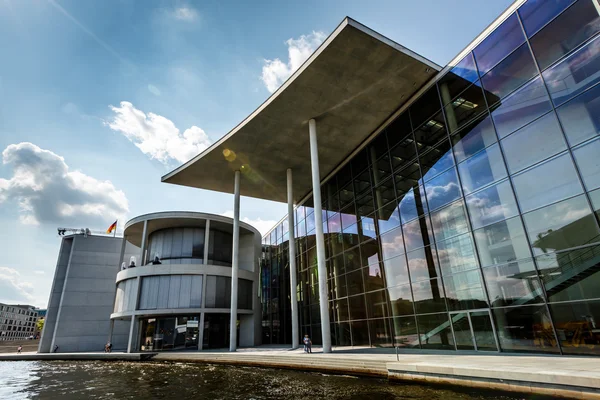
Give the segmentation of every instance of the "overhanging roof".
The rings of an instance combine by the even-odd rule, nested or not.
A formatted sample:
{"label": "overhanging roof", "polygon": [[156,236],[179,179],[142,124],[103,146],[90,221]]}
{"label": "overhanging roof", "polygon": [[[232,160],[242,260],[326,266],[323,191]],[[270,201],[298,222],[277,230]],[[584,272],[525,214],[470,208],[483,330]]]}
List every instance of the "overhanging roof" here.
{"label": "overhanging roof", "polygon": [[345,18],[337,28],[301,67],[272,95],[256,110],[227,134],[202,153],[162,178],[163,182],[228,193],[233,193],[234,170],[242,170],[241,195],[276,201],[286,201],[286,169],[291,168],[293,172],[294,201],[298,201],[312,190],[308,127],[308,119],[316,118],[321,180],[331,172],[396,110],[440,70],[439,66],[349,18]]}

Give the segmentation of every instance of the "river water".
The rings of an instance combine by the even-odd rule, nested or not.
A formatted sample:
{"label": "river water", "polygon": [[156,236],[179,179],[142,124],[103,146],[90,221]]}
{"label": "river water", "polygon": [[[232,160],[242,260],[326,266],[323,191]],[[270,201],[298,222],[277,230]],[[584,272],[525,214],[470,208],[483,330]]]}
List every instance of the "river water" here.
{"label": "river water", "polygon": [[418,385],[390,384],[385,380],[261,368],[181,363],[141,362],[63,362],[59,361],[41,362],[20,361],[16,362],[0,362],[0,399],[163,399],[308,399],[425,399],[429,400],[444,399],[509,399],[528,398],[475,390],[458,390]]}

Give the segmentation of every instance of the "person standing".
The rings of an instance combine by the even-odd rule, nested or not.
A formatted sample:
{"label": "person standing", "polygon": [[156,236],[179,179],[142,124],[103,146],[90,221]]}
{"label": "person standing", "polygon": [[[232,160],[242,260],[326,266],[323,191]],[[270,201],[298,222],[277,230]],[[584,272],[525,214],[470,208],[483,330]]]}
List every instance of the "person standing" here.
{"label": "person standing", "polygon": [[17,349],[17,353],[20,354],[22,351],[22,345],[19,345]]}
{"label": "person standing", "polygon": [[304,343],[304,352],[307,353],[312,353],[312,343],[310,339],[308,334],[307,333],[304,337],[303,341]]}

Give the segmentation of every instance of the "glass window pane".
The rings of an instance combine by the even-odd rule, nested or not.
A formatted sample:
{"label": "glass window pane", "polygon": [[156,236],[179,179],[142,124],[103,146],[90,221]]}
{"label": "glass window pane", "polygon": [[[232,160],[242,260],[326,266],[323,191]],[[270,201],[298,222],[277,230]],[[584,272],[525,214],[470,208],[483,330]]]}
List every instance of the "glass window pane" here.
{"label": "glass window pane", "polygon": [[599,13],[594,3],[596,0],[582,0],[577,2],[546,26],[530,39],[530,43],[537,59],[540,67],[543,70],[567,53],[579,46],[581,43],[595,35],[600,30],[600,20]]}
{"label": "glass window pane", "polygon": [[414,137],[416,142],[417,150],[421,154],[438,144],[442,140],[446,138],[447,133],[445,123],[445,121],[441,112],[439,112],[430,118],[423,124],[414,131]]}
{"label": "glass window pane", "polygon": [[390,150],[390,154],[392,166],[394,170],[404,169],[403,167],[407,166],[410,160],[414,160],[417,156],[415,144],[412,133],[411,133]]}
{"label": "glass window pane", "polygon": [[591,301],[589,302],[581,302],[562,304],[552,304],[549,306],[553,319],[555,328],[564,354],[583,355],[600,355],[600,336],[598,332],[597,323],[600,319],[600,301]]}
{"label": "glass window pane", "polygon": [[388,311],[386,290],[380,290],[372,292],[366,294],[367,314],[367,318],[386,318],[389,316]]}
{"label": "glass window pane", "polygon": [[483,75],[497,63],[526,40],[525,39],[516,14],[512,15],[498,27],[475,48],[474,53],[481,76]]}
{"label": "glass window pane", "polygon": [[580,93],[600,80],[600,36],[595,39],[569,56],[558,64],[550,68],[543,72],[543,77],[549,90],[552,99],[555,105],[559,105]]}
{"label": "glass window pane", "polygon": [[410,281],[415,282],[437,278],[440,274],[439,267],[437,261],[437,256],[430,246],[429,246],[407,253],[408,264],[410,273]]}
{"label": "glass window pane", "polygon": [[528,37],[530,37],[551,20],[576,0],[529,0],[520,7],[518,11]]}
{"label": "glass window pane", "polygon": [[406,251],[410,251],[417,248],[433,243],[433,235],[427,215],[416,220],[411,221],[403,226],[404,242],[405,240]]}
{"label": "glass window pane", "polygon": [[442,241],[450,237],[456,236],[469,230],[464,208],[464,202],[461,200],[450,205],[431,214],[432,225],[436,241]]}
{"label": "glass window pane", "polygon": [[368,325],[368,321],[352,321],[350,325],[351,326],[352,342],[352,346],[368,346],[370,345]]}
{"label": "glass window pane", "polygon": [[436,85],[434,85],[423,95],[413,103],[409,110],[413,127],[419,126],[438,111],[440,110],[441,106]]}
{"label": "glass window pane", "polygon": [[596,139],[578,148],[573,151],[579,170],[587,190],[591,190],[600,187],[600,139]]}
{"label": "glass window pane", "polygon": [[413,293],[415,308],[417,313],[428,313],[446,311],[446,307],[443,289],[440,278],[430,280],[417,282],[412,284]]}
{"label": "glass window pane", "polygon": [[410,221],[427,212],[428,210],[425,198],[425,189],[421,186],[419,187],[413,187],[403,196],[399,198],[399,207],[401,221],[403,224]]}
{"label": "glass window pane", "polygon": [[488,184],[506,177],[507,173],[498,144],[494,144],[458,165],[459,172],[461,177],[461,181],[464,193],[467,194],[476,190]]}
{"label": "glass window pane", "polygon": [[438,176],[425,185],[426,189],[428,204],[430,210],[434,210],[446,204],[447,204],[460,197],[460,191],[458,183],[458,178],[455,169],[452,168]]}
{"label": "glass window pane", "polygon": [[451,95],[448,88],[444,84],[440,85],[440,92],[442,99],[446,104],[444,108],[446,119],[450,132],[454,132],[468,121],[477,115],[486,111],[486,105],[480,81],[477,81],[457,96],[451,99]]}
{"label": "glass window pane", "polygon": [[377,319],[369,320],[370,345],[374,347],[380,347],[389,348],[394,346],[393,341],[393,335],[391,329],[390,320],[388,317],[383,319]]}
{"label": "glass window pane", "polygon": [[512,352],[538,352],[555,353],[559,352],[550,320],[545,306],[525,306],[523,307],[516,307],[492,309],[500,345],[503,351]]}
{"label": "glass window pane", "polygon": [[466,197],[466,201],[473,229],[515,216],[518,212],[514,195],[509,181],[507,180],[473,194]]}
{"label": "glass window pane", "polygon": [[400,227],[395,229],[384,234],[380,236],[380,240],[383,254],[383,260],[394,257],[400,254],[404,254],[404,248],[402,231]]}
{"label": "glass window pane", "polygon": [[477,267],[478,265],[472,241],[471,234],[466,234],[441,242],[437,242],[437,252],[441,270],[443,275],[469,270]]}
{"label": "glass window pane", "polygon": [[387,260],[383,262],[386,279],[388,287],[392,287],[401,285],[409,283],[409,279],[405,256],[403,255]]}
{"label": "glass window pane", "polygon": [[596,190],[594,191],[589,193],[589,194],[593,209],[599,219],[600,217],[600,190]]}
{"label": "glass window pane", "polygon": [[488,303],[481,280],[480,269],[444,276],[444,284],[447,302],[449,310],[479,309],[488,307]]}
{"label": "glass window pane", "polygon": [[460,162],[465,159],[470,157],[481,150],[495,143],[497,140],[496,134],[490,117],[487,113],[463,128],[450,139],[452,139],[454,154],[457,162]]}
{"label": "glass window pane", "polygon": [[581,184],[577,175],[569,154],[563,154],[523,172],[513,177],[516,194],[522,210],[524,212],[570,197],[583,191]]}
{"label": "glass window pane", "polygon": [[392,327],[394,334],[394,346],[402,348],[419,348],[419,338],[417,333],[415,316],[408,317],[392,318]]}
{"label": "glass window pane", "polygon": [[454,165],[454,160],[452,156],[451,147],[448,140],[443,140],[441,144],[427,152],[419,155],[419,160],[422,168],[423,178],[418,182],[421,184],[440,174],[442,172]]}
{"label": "glass window pane", "polygon": [[434,314],[432,315],[422,315],[416,317],[420,336],[421,345],[423,349],[433,349],[454,350],[454,342],[449,320],[447,314]]}
{"label": "glass window pane", "polygon": [[355,320],[366,319],[367,317],[366,311],[365,296],[363,294],[356,296],[348,297],[348,301],[350,314],[350,319]]}
{"label": "glass window pane", "polygon": [[545,116],[524,127],[502,140],[502,145],[509,170],[511,174],[519,171],[556,154],[566,149],[566,145],[561,131],[559,127],[554,113],[550,113]]}
{"label": "glass window pane", "polygon": [[525,305],[539,303],[543,302],[543,292],[535,268],[533,261],[530,259],[496,266],[487,267],[482,269],[486,286],[492,307],[499,307],[513,305]]}
{"label": "glass window pane", "polygon": [[517,90],[494,107],[495,108],[492,112],[492,117],[499,137],[502,138],[506,136],[529,122],[550,111],[552,106],[545,87],[540,77],[537,77]]}
{"label": "glass window pane", "polygon": [[[469,53],[439,81],[440,92],[447,91],[449,99],[452,99],[462,92],[474,82],[478,80],[478,76],[472,53]],[[445,105],[450,101],[444,101]],[[443,93],[441,97],[445,97]]]}
{"label": "glass window pane", "polygon": [[346,298],[342,299],[336,300],[333,302],[334,306],[334,321],[348,321],[349,319],[348,300],[349,299]]}
{"label": "glass window pane", "polygon": [[492,105],[509,94],[514,90],[525,83],[537,73],[537,70],[527,44],[524,44],[501,62],[484,76],[482,78],[482,82],[489,106]]}
{"label": "glass window pane", "polygon": [[527,240],[520,218],[517,217],[490,225],[474,232],[475,239],[482,266],[486,266],[496,264],[500,264],[526,258],[531,256]]}
{"label": "glass window pane", "polygon": [[412,129],[408,112],[406,111],[398,117],[386,127],[386,132],[388,140],[389,146],[391,148],[396,146],[396,144],[402,144],[408,138],[412,137],[411,133]]}
{"label": "glass window pane", "polygon": [[398,214],[396,204],[397,204],[394,200],[383,207],[384,208],[379,209],[377,213],[378,217],[378,221],[379,233],[382,234],[400,226],[400,218]]}
{"label": "glass window pane", "polygon": [[399,316],[410,315],[414,314],[413,304],[412,299],[411,289],[410,285],[406,284],[407,285],[403,285],[390,288],[387,289],[392,309],[392,316]]}
{"label": "glass window pane", "polygon": [[544,284],[549,302],[554,302],[580,300],[595,298],[599,297],[598,289],[600,286],[600,246],[592,246],[576,250],[540,256],[536,259],[542,282]]}
{"label": "glass window pane", "polygon": [[369,266],[363,269],[363,277],[365,285],[365,291],[367,292],[385,288],[386,284],[383,277],[381,265],[378,263],[369,265]]}
{"label": "glass window pane", "polygon": [[584,196],[580,196],[551,205],[524,215],[525,224],[531,245],[535,254],[542,254],[553,251],[558,251],[598,241],[600,232],[598,230],[595,219]]}
{"label": "glass window pane", "polygon": [[558,108],[557,112],[570,145],[574,146],[579,143],[600,134],[600,85],[598,85]]}

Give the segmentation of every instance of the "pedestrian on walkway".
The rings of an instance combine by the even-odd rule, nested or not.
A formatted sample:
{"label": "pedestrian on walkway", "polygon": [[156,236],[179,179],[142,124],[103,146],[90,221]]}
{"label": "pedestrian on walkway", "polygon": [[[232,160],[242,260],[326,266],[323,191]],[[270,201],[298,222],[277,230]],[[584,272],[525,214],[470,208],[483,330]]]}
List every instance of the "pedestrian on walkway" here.
{"label": "pedestrian on walkway", "polygon": [[303,341],[304,343],[304,352],[307,353],[312,353],[312,343],[310,339],[308,334],[307,333],[304,337]]}
{"label": "pedestrian on walkway", "polygon": [[19,345],[17,349],[17,353],[20,354],[22,350],[22,345]]}

